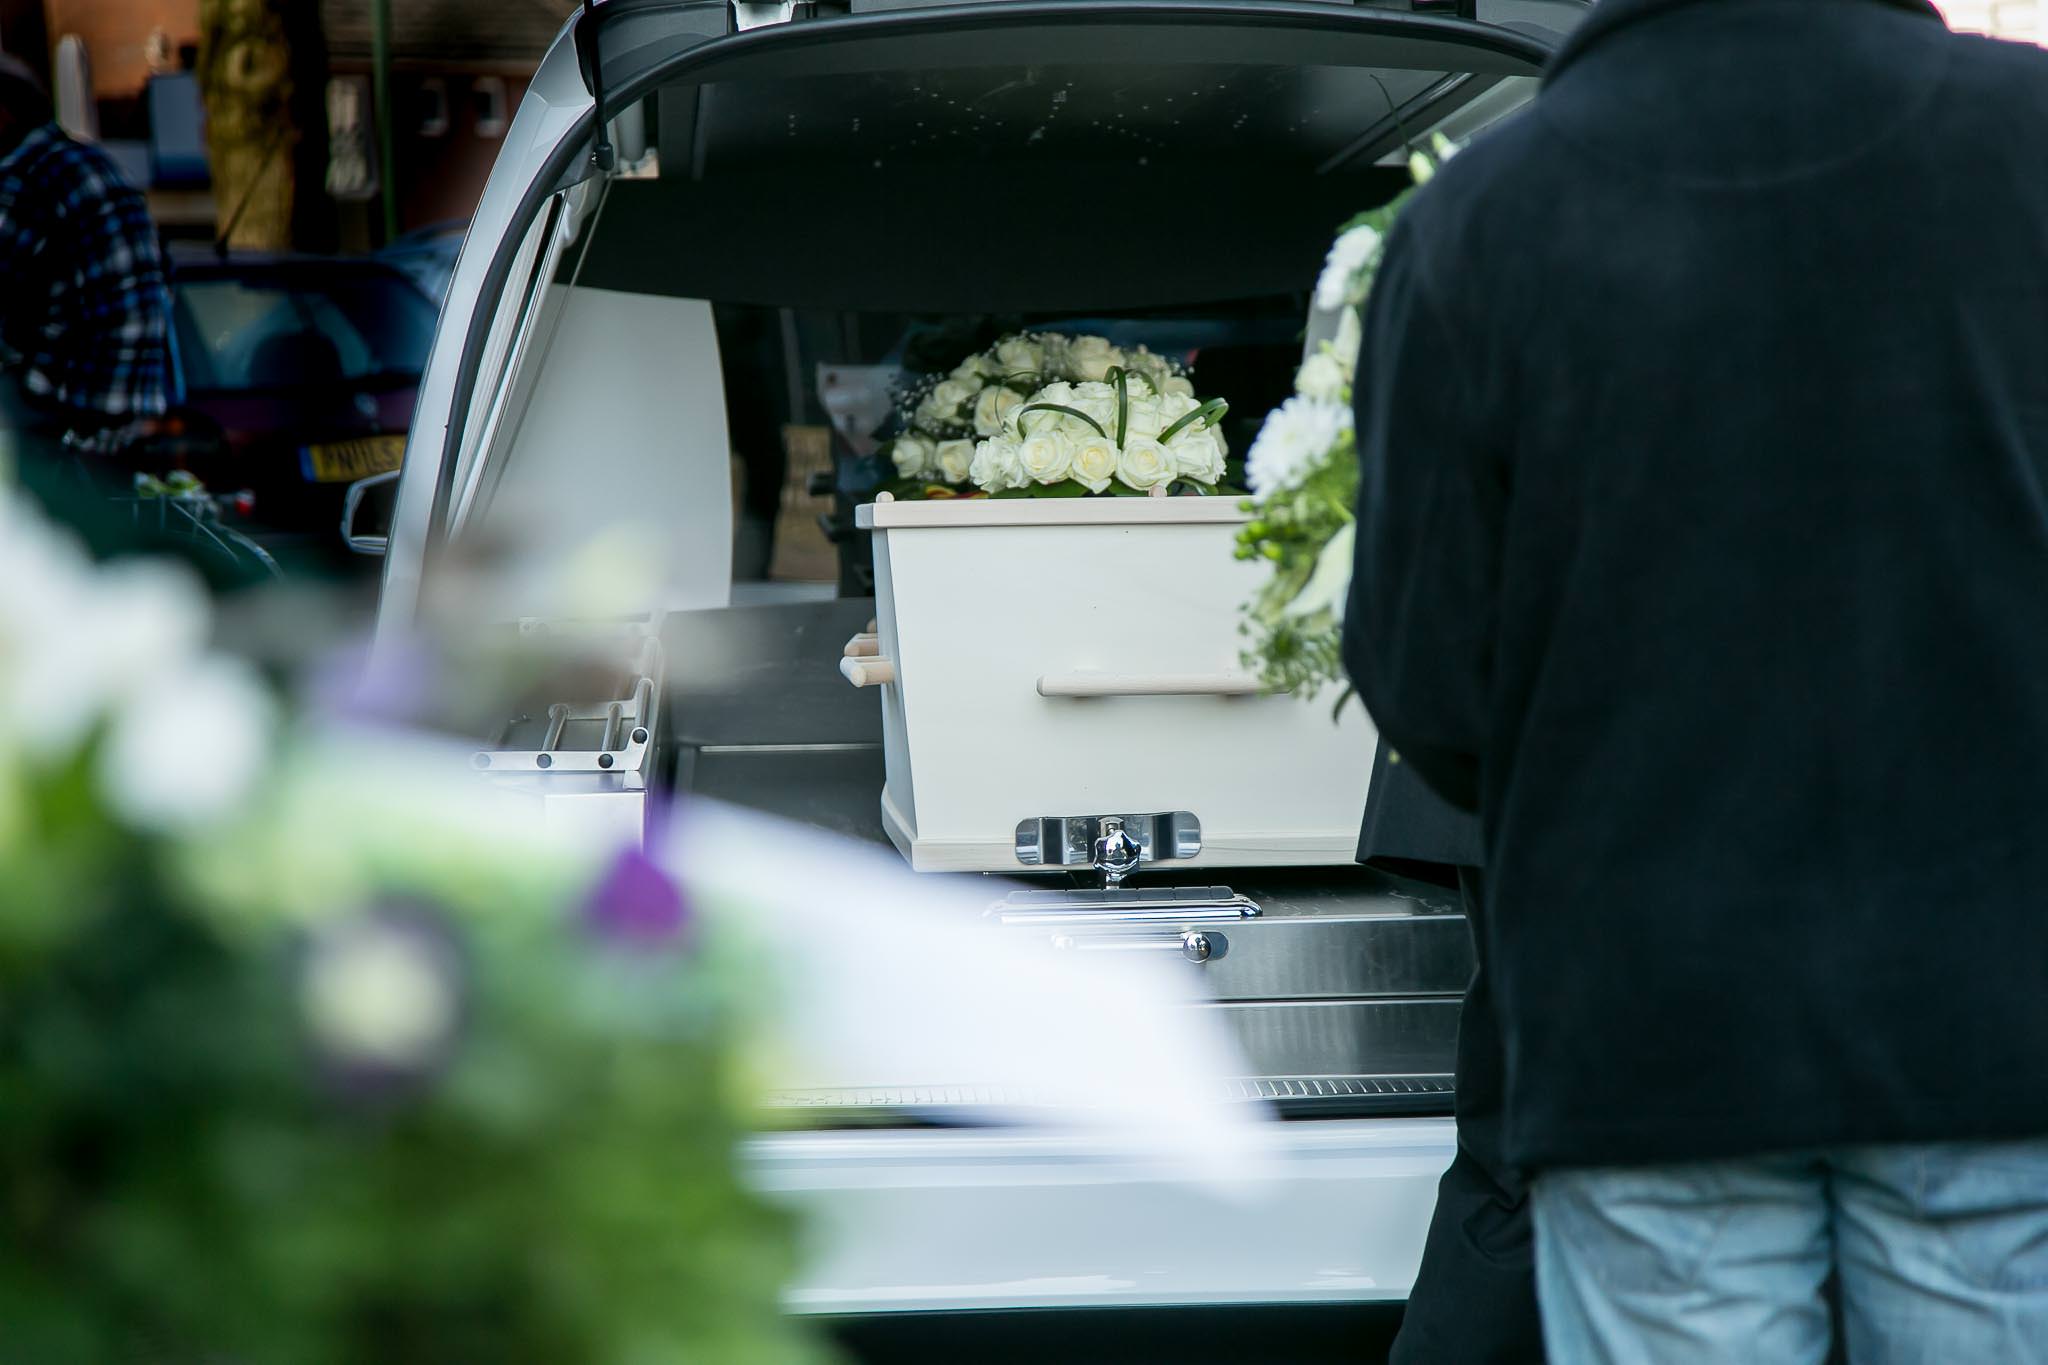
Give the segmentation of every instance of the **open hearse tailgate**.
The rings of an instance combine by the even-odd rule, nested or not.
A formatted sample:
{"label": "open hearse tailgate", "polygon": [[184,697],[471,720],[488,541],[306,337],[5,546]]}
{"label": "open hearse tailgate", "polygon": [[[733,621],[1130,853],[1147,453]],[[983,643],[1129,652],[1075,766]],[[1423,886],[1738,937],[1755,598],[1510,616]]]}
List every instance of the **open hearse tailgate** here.
{"label": "open hearse tailgate", "polygon": [[[733,377],[750,371],[800,409],[823,370],[900,364],[904,319],[995,316],[1244,338],[1297,353],[1308,293],[1335,227],[1403,187],[1408,147],[1435,130],[1466,137],[1526,103],[1546,55],[1584,7],[1564,0],[1506,0],[1469,16],[1313,0],[988,0],[984,3],[723,4],[692,0],[606,0],[564,33],[518,113],[455,272],[410,442],[387,565],[379,632],[391,639],[451,605],[432,575],[484,545],[531,553],[497,585],[560,585],[543,556],[625,517],[663,560],[623,681],[602,695],[546,697],[481,740],[477,766],[625,810],[591,829],[631,828],[663,787],[746,804],[860,839],[905,842],[878,801],[890,772],[884,705],[840,679],[840,651],[888,614],[850,507],[867,496],[845,472],[874,455],[842,431],[832,438],[843,579],[810,592],[736,576]],[[1227,1093],[1301,1119],[1279,1143],[1296,1163],[1278,1213],[1261,1220],[1187,1208],[1142,1162],[980,1127],[990,1097],[968,1077],[847,1084],[782,1097],[824,1130],[764,1137],[754,1153],[763,1183],[821,1211],[830,1252],[796,1301],[817,1313],[1064,1304],[1400,1297],[1445,1160],[1459,1002],[1473,962],[1457,896],[1353,866],[1341,836],[1292,861],[1222,856],[1142,867],[1126,904],[1092,902],[1072,875],[1017,863],[1041,899],[987,879],[987,928],[1059,952],[1158,950],[1184,958],[1247,1059]],[[952,866],[982,872],[1032,825],[1107,813],[1034,806]],[[456,601],[507,622],[545,614],[509,589]],[[1068,1279],[1081,1223],[1103,1275]],[[768,340],[743,354],[728,323],[737,316]],[[1264,393],[1249,381],[1233,403],[1254,424]],[[1371,764],[1370,729],[1352,729],[1359,775]],[[1196,1255],[1198,1222],[1231,1231]],[[599,91],[612,151],[594,151]],[[1008,612],[1050,636],[1057,615]],[[1000,584],[985,595],[991,617],[1007,612]],[[1066,697],[1069,708],[1144,702]]]}

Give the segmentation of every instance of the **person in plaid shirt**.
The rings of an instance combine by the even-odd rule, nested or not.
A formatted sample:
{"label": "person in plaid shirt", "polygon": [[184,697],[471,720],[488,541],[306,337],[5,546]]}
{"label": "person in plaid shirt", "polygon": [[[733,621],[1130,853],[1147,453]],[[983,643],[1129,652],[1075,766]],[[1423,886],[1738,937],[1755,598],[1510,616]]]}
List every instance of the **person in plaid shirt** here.
{"label": "person in plaid shirt", "polygon": [[44,438],[114,433],[134,428],[166,413],[171,394],[169,303],[162,253],[142,196],[98,147],[72,140],[52,121],[49,96],[32,72],[17,60],[0,55],[0,281],[0,384],[14,389],[14,425]]}

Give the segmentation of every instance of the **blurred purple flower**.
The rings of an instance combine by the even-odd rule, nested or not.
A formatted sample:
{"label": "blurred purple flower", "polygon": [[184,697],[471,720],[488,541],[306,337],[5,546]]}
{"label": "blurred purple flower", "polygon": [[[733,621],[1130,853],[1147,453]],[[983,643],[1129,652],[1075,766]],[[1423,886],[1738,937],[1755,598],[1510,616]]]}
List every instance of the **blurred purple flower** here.
{"label": "blurred purple flower", "polygon": [[416,640],[402,639],[374,651],[366,641],[331,650],[315,668],[306,688],[314,711],[341,720],[404,725],[423,719],[443,684],[443,672],[435,655]]}
{"label": "blurred purple flower", "polygon": [[634,945],[657,945],[687,936],[694,917],[680,887],[637,846],[622,850],[594,890],[586,906],[586,920],[599,935],[607,940]]}

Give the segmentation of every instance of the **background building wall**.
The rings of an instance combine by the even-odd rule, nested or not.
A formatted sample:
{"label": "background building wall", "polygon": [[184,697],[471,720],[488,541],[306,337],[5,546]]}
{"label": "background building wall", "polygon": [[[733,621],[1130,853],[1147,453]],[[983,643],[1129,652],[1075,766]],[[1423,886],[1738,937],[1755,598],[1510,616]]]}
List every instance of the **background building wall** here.
{"label": "background building wall", "polygon": [[102,99],[121,99],[135,96],[149,75],[148,46],[151,33],[160,28],[168,35],[174,53],[177,45],[197,43],[199,35],[199,0],[47,0],[45,13],[50,42],[69,33],[83,38],[92,63],[94,93]]}

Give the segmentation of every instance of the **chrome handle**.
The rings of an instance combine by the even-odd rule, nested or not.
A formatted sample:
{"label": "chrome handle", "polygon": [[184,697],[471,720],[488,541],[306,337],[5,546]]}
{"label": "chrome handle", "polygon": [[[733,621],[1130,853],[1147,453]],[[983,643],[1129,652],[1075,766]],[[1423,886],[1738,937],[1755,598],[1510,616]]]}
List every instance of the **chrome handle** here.
{"label": "chrome handle", "polygon": [[1225,943],[1221,938],[1198,930],[1188,930],[1176,936],[1100,935],[1056,935],[1050,940],[1056,949],[1073,951],[1174,952],[1191,963],[1202,964],[1222,956]]}

